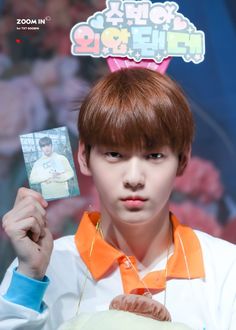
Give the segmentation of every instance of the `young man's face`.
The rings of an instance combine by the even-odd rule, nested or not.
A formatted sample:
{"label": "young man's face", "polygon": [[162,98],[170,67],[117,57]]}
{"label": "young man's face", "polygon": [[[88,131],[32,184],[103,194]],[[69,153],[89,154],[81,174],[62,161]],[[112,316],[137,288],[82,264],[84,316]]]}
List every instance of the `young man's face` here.
{"label": "young man's face", "polygon": [[92,176],[100,198],[102,217],[108,217],[111,219],[129,223],[134,223],[154,220],[163,210],[168,211],[168,202],[173,186],[179,164],[178,157],[169,147],[164,147],[147,152],[132,152],[118,149],[103,147],[93,147],[90,152],[89,167],[86,164],[84,149],[84,145],[80,143],[79,159],[81,170],[83,174]]}
{"label": "young man's face", "polygon": [[41,147],[41,149],[44,155],[48,157],[51,156],[52,152],[52,145],[50,144],[48,145],[44,145],[46,146]]}

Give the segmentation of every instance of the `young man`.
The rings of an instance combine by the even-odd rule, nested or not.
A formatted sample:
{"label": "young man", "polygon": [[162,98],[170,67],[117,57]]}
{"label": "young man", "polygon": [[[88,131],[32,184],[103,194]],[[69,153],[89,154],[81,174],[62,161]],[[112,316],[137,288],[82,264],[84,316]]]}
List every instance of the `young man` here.
{"label": "young man", "polygon": [[0,329],[56,329],[62,322],[73,317],[77,312],[106,310],[114,297],[122,293],[132,293],[150,296],[164,305],[170,313],[172,320],[184,323],[194,329],[235,329],[236,321],[236,291],[235,287],[236,265],[236,249],[234,245],[181,225],[169,209],[169,200],[176,175],[181,175],[187,163],[191,148],[193,133],[193,123],[192,116],[181,90],[170,78],[146,69],[127,69],[110,74],[102,79],[90,92],[80,109],[79,124],[80,139],[78,157],[81,173],[92,176],[99,195],[101,212],[85,212],[75,236],[64,237],[56,241],[52,252],[52,238],[48,229],[46,219],[47,202],[36,192],[23,188],[19,190],[13,209],[3,217],[3,226],[15,248],[18,258],[8,270],[2,284],[0,307]]}
{"label": "young man", "polygon": [[44,198],[49,200],[52,199],[67,197],[69,196],[69,191],[68,180],[74,177],[74,172],[68,160],[65,156],[59,154],[53,151],[52,141],[50,137],[44,136],[39,141],[39,145],[42,151],[42,155],[34,164],[32,170],[30,174],[29,180],[31,184],[41,184],[41,191]]}

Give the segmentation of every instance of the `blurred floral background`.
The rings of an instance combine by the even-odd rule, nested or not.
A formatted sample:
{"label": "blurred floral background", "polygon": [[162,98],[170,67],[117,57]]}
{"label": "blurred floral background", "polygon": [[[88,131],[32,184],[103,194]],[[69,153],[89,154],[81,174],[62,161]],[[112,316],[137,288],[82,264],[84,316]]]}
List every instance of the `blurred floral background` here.
{"label": "blurred floral background", "polygon": [[[79,104],[96,80],[108,72],[105,60],[86,57],[74,57],[70,55],[70,44],[69,35],[71,27],[79,21],[84,21],[96,11],[104,9],[105,0],[20,0],[0,0],[0,197],[0,219],[12,207],[18,187],[28,186],[23,156],[18,135],[61,126],[67,126],[76,162],[76,155],[78,136],[76,126]],[[188,64],[178,59],[173,59],[168,70],[169,74],[183,86],[189,99],[196,121],[196,134],[193,150],[193,157],[182,177],[177,178],[171,202],[171,209],[184,223],[213,235],[236,243],[236,149],[235,145],[236,137],[234,126],[236,116],[234,107],[236,95],[233,80],[236,75],[234,62],[236,43],[232,44],[232,38],[235,38],[236,7],[233,1],[215,0],[213,9],[211,0],[202,0],[194,4],[183,0],[177,0],[181,12],[191,20],[200,29],[206,33],[206,60],[200,65]],[[99,207],[95,189],[90,179],[81,175],[77,167],[77,171],[81,193],[80,197],[50,202],[48,209],[48,218],[51,229],[55,238],[72,233],[76,230],[83,210],[87,209],[92,210]],[[6,236],[0,226],[0,281],[9,263],[14,257],[14,252]],[[16,18],[46,18],[47,22],[37,30],[17,31],[16,26]],[[219,20],[222,25],[217,28]],[[228,52],[226,60],[225,48]]]}

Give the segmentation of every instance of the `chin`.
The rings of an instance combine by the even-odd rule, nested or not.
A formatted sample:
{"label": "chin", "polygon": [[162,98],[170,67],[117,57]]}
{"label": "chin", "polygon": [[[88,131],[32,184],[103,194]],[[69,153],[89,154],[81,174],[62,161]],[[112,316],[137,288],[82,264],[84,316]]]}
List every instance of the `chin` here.
{"label": "chin", "polygon": [[122,214],[119,217],[123,223],[130,224],[140,224],[149,222],[152,217],[151,215],[146,212],[142,210],[132,209],[134,210],[129,210],[129,211]]}

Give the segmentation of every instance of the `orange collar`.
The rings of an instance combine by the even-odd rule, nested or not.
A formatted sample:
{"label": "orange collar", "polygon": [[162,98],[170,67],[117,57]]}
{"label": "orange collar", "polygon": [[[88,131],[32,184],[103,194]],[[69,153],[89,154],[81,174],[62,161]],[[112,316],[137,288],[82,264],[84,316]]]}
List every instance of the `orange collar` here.
{"label": "orange collar", "polygon": [[[75,243],[81,257],[95,280],[98,280],[105,276],[105,275],[118,260],[126,256],[121,251],[117,250],[103,240],[99,233],[96,229],[96,225],[100,218],[100,212],[85,212],[82,218],[78,229],[75,236]],[[170,219],[173,225],[174,247],[174,253],[169,259],[167,263],[168,274],[167,275],[168,279],[175,278],[189,279],[198,278],[204,278],[205,276],[202,252],[199,240],[192,229],[179,223],[175,216],[171,214]],[[92,253],[90,257],[90,251],[93,243]],[[146,277],[147,277],[154,272],[150,272]],[[161,284],[165,287],[165,282]]]}

